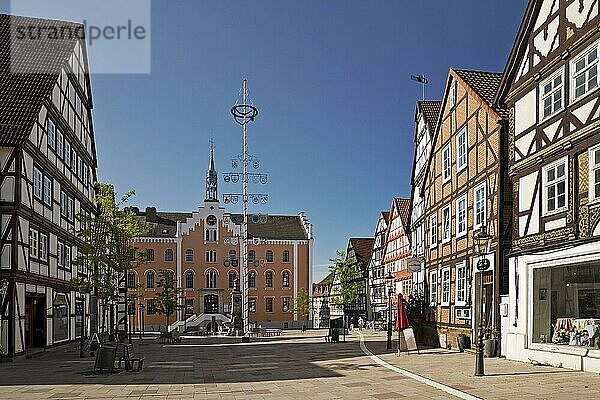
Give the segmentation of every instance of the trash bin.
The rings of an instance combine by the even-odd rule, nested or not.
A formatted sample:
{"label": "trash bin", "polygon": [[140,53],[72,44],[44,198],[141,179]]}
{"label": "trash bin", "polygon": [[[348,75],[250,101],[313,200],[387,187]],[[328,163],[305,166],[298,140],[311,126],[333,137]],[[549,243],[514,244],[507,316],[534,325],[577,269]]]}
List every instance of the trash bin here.
{"label": "trash bin", "polygon": [[339,342],[339,328],[338,330],[337,328],[332,330],[331,339],[332,342]]}

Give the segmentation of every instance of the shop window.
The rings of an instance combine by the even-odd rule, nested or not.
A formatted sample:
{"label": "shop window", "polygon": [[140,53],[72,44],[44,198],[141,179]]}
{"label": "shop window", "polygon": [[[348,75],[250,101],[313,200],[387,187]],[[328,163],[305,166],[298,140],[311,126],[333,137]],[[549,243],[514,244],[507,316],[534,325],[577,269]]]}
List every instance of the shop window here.
{"label": "shop window", "polygon": [[65,340],[69,339],[69,318],[68,305],[65,294],[56,294],[53,304],[53,332],[54,342]]}

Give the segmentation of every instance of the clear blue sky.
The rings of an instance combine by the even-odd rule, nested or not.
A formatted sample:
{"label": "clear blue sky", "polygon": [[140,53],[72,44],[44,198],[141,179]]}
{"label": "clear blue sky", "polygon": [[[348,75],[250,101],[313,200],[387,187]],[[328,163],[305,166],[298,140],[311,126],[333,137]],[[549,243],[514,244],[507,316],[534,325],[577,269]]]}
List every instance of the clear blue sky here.
{"label": "clear blue sky", "polygon": [[[214,135],[218,172],[229,170],[230,157],[241,152],[241,131],[231,118],[228,110],[236,100],[243,77],[248,78],[253,102],[261,110],[257,121],[249,127],[250,152],[260,157],[264,171],[269,173],[269,204],[252,211],[289,214],[305,211],[315,228],[314,279],[318,280],[326,274],[328,261],[338,249],[345,249],[348,237],[372,236],[379,212],[390,207],[392,196],[410,196],[410,178],[413,154],[414,104],[421,96],[421,86],[409,79],[411,74],[424,74],[431,80],[425,91],[428,99],[440,98],[449,67],[502,71],[526,5],[526,0],[497,1],[455,0],[399,1],[294,1],[153,0],[152,5],[152,73],[147,75],[93,75],[94,122],[101,180],[113,182],[121,192],[133,187],[138,192],[133,204],[172,211],[193,211],[204,199],[204,177],[207,164],[209,137]],[[219,180],[219,193],[236,190]]]}

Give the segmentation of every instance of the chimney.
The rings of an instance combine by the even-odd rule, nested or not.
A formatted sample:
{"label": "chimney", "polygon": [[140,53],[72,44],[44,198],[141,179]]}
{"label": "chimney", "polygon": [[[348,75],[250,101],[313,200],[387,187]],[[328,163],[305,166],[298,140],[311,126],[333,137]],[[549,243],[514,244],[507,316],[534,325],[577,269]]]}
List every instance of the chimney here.
{"label": "chimney", "polygon": [[157,218],[156,213],[156,208],[154,207],[146,207],[146,221],[149,222],[156,222]]}

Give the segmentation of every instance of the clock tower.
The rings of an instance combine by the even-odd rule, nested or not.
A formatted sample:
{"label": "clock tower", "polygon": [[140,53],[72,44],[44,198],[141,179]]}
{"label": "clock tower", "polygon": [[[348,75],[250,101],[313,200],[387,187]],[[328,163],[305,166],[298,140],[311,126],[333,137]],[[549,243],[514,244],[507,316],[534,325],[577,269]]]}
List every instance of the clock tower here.
{"label": "clock tower", "polygon": [[209,201],[218,202],[217,183],[218,178],[217,173],[214,162],[214,144],[211,138],[210,147],[210,152],[209,167],[207,171],[206,178],[206,194],[205,201]]}

